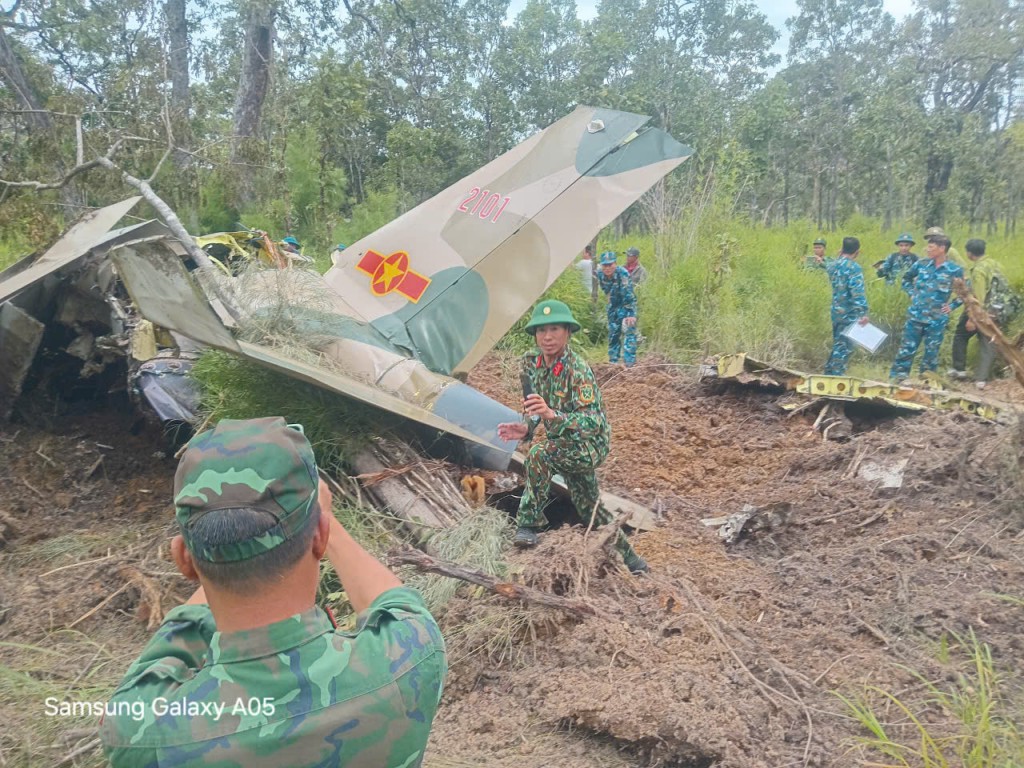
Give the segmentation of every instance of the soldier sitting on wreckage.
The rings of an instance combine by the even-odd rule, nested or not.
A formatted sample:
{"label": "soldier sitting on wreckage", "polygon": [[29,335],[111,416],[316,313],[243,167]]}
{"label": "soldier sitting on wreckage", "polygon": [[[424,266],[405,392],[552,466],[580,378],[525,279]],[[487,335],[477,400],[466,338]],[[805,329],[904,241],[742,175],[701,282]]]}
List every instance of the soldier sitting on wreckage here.
{"label": "soldier sitting on wreckage", "polygon": [[[355,542],[331,513],[331,493],[319,478],[312,451],[300,428],[290,427],[280,417],[240,421],[226,420],[191,440],[175,475],[175,511],[182,532],[171,541],[171,552],[182,574],[201,585],[185,605],[173,609],[106,705],[100,737],[113,766],[341,766],[367,768],[420,765],[447,669],[442,635],[419,595]],[[339,631],[330,614],[314,605],[322,558],[326,553],[360,619],[354,632]]]}
{"label": "soldier sitting on wreckage", "polygon": [[[543,509],[554,473],[562,475],[577,511],[586,523],[593,519],[599,525],[611,524],[614,518],[601,502],[595,470],[608,456],[610,445],[610,427],[602,406],[602,399],[592,369],[569,344],[570,336],[581,328],[566,303],[549,299],[536,305],[525,331],[535,337],[537,349],[523,357],[523,375],[533,392],[524,393],[525,421],[498,424],[498,434],[504,440],[531,440],[538,422],[543,419],[547,436],[545,442],[532,446],[525,461],[525,485],[518,512],[518,528],[513,542],[519,547],[533,547],[538,541],[537,531],[546,524]],[[616,535],[616,547],[630,571],[636,573],[648,571],[647,563],[634,551],[621,530]]]}

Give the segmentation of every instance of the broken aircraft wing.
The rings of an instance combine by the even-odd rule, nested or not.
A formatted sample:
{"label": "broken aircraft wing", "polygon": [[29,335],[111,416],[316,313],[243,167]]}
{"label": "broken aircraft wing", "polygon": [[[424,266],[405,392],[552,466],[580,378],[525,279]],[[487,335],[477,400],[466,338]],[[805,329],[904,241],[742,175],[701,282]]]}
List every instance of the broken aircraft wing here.
{"label": "broken aircraft wing", "polygon": [[424,363],[430,370],[444,374],[462,373],[473,367],[544,292],[593,236],[693,152],[659,129],[644,128],[650,117],[583,106],[401,217],[344,250],[324,277],[341,300],[338,310],[367,323],[395,347]]}
{"label": "broken aircraft wing", "polygon": [[383,409],[462,439],[475,463],[487,468],[502,469],[507,465],[511,449],[496,437],[498,422],[519,419],[519,414],[489,399],[461,382],[448,380],[438,396],[423,406],[347,373],[338,367],[325,368],[287,355],[271,347],[235,340],[187,271],[180,257],[168,248],[168,241],[127,245],[110,254],[121,278],[143,316],[154,323],[174,330],[198,342],[236,354],[289,376]]}

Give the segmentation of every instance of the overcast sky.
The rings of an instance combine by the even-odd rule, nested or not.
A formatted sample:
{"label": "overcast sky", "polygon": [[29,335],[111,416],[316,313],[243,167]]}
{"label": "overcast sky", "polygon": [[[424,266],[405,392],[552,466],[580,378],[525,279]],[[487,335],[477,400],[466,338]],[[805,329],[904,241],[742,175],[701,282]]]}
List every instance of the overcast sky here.
{"label": "overcast sky", "polygon": [[[755,3],[767,17],[769,22],[782,34],[774,50],[784,58],[788,49],[788,31],[785,26],[785,19],[797,15],[798,11],[796,0],[755,0]],[[883,0],[883,8],[899,20],[913,11],[913,0]],[[596,15],[597,0],[576,0],[579,18],[590,19]],[[525,6],[525,0],[512,0],[508,16],[513,17]]]}

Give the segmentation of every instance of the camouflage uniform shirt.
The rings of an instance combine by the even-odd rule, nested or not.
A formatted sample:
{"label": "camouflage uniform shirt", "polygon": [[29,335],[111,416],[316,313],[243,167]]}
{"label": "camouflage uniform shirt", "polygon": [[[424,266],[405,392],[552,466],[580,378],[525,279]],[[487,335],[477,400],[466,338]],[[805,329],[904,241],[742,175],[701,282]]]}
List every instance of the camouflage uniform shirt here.
{"label": "camouflage uniform shirt", "polygon": [[[537,351],[527,354],[523,360],[524,369],[530,376],[534,390],[556,413],[555,418],[544,421],[550,446],[549,450],[569,451],[582,454],[592,461],[593,466],[599,465],[607,455],[610,448],[611,429],[603,409],[601,394],[591,367],[571,346],[567,346],[565,352],[549,366],[545,364],[543,355]],[[527,420],[529,430],[527,440],[532,439],[535,427],[532,421]]]}
{"label": "camouflage uniform shirt", "polygon": [[108,704],[100,735],[112,766],[216,766],[220,768],[331,766],[390,768],[420,766],[447,669],[442,635],[418,593],[408,588],[395,588],[382,593],[362,616],[354,632],[341,632],[319,607],[255,630],[218,633],[207,605],[185,605],[171,610]]}
{"label": "camouflage uniform shirt", "polygon": [[886,283],[891,285],[908,269],[914,265],[920,258],[920,257],[912,252],[906,254],[902,254],[898,251],[890,254],[876,270],[877,276],[885,279]]}
{"label": "camouflage uniform shirt", "polygon": [[599,268],[597,273],[599,285],[608,298],[608,316],[616,315],[619,321],[627,317],[636,317],[637,308],[633,282],[625,267],[617,266],[611,277],[606,277],[603,270]]}
{"label": "camouflage uniform shirt", "polygon": [[963,268],[948,259],[938,266],[929,257],[920,260],[907,271],[902,280],[902,287],[911,297],[911,304],[908,310],[908,319],[919,322],[927,322],[943,318],[942,306],[948,304],[951,311],[962,305],[960,298],[950,301],[950,295],[953,289],[953,278],[965,278]]}
{"label": "camouflage uniform shirt", "polygon": [[842,257],[826,260],[824,266],[829,277],[833,293],[831,309],[831,320],[834,325],[850,323],[859,319],[867,314],[868,309],[862,267],[851,258]]}

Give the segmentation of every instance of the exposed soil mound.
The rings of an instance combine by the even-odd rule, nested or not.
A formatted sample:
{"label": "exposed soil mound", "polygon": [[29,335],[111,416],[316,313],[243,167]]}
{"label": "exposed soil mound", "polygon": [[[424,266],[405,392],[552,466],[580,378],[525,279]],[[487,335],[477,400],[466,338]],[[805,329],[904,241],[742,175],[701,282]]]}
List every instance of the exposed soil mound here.
{"label": "exposed soil mound", "polygon": [[[545,532],[536,550],[508,552],[509,578],[537,589],[590,602],[597,614],[585,620],[463,588],[440,617],[449,643],[451,674],[425,765],[443,767],[722,766],[776,768],[786,765],[844,766],[864,764],[850,749],[858,727],[834,692],[857,696],[868,683],[899,693],[941,728],[949,713],[924,705],[926,693],[911,669],[932,680],[954,679],[955,665],[941,650],[973,628],[1012,686],[1022,681],[1024,644],[1019,635],[1024,587],[1024,506],[1021,502],[1021,432],[963,415],[934,412],[899,418],[849,408],[854,433],[847,443],[823,442],[810,413],[787,415],[776,393],[696,381],[695,369],[655,361],[630,370],[597,366],[613,429],[612,454],[599,473],[603,487],[651,506],[660,526],[632,538],[653,569],[650,577],[630,577],[613,552],[591,550],[601,531],[567,527]],[[174,459],[166,456],[160,434],[136,433],[127,408],[114,405],[53,420],[37,417],[0,427],[0,714],[8,725],[0,734],[0,750],[9,765],[50,764],[89,744],[95,722],[45,719],[41,701],[70,689],[107,691],[149,637],[148,622],[188,593],[166,556]],[[471,373],[470,382],[515,408],[519,402],[516,363],[493,355]],[[745,506],[783,511],[730,546],[699,520],[739,513]],[[860,470],[871,464],[893,472],[903,460],[901,488],[890,488]],[[94,748],[68,763],[99,765]],[[889,711],[894,734],[907,723]]]}
{"label": "exposed soil mound", "polygon": [[[848,765],[859,762],[847,752],[858,730],[833,691],[855,695],[867,682],[895,691],[921,689],[907,668],[939,678],[952,672],[935,653],[943,638],[975,629],[1012,680],[1021,680],[1020,606],[999,597],[1020,594],[1024,570],[1020,497],[1021,432],[955,414],[934,412],[896,419],[850,409],[855,437],[846,443],[823,442],[805,415],[790,417],[778,407],[779,395],[720,384],[699,384],[688,370],[666,365],[628,370],[597,366],[613,430],[612,454],[599,473],[603,487],[649,504],[663,515],[660,529],[635,536],[636,549],[652,564],[652,577],[634,579],[619,569],[579,571],[582,529],[548,532],[535,552],[515,556],[523,581],[588,597],[603,615],[580,622],[533,609],[497,659],[478,655],[456,665],[434,742],[437,751],[483,765],[549,766],[564,740],[563,765],[632,765],[725,766]],[[698,520],[787,501],[783,525],[748,536],[729,549]],[[515,407],[515,381],[500,361],[490,360],[476,370],[469,381]],[[448,621],[470,615],[481,625],[523,610],[490,598],[451,605]],[[870,462],[887,467],[906,458],[902,488],[890,489],[859,476],[858,469]],[[600,737],[596,754],[572,758],[579,731]]]}

